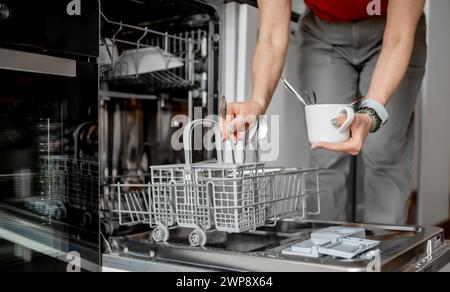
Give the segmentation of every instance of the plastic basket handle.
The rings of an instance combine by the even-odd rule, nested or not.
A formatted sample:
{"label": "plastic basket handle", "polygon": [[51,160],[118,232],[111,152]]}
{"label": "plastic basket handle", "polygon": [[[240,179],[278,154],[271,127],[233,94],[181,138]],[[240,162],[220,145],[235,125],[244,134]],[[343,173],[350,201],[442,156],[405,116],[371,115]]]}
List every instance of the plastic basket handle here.
{"label": "plastic basket handle", "polygon": [[186,125],[183,134],[183,138],[185,157],[185,162],[187,166],[192,165],[192,154],[191,147],[193,146],[192,139],[192,134],[195,127],[202,125],[206,127],[212,127],[213,129],[216,141],[216,150],[218,161],[218,163],[223,163],[223,157],[222,153],[223,149],[223,141],[219,123],[213,120],[204,119],[199,120],[195,120],[191,122]]}
{"label": "plastic basket handle", "polygon": [[260,155],[259,153],[261,144],[267,139],[269,130],[267,123],[267,119],[264,117],[259,117],[261,118],[252,124],[246,133],[244,140],[237,141],[236,146],[231,140],[225,141],[225,154],[230,152],[234,163],[248,163],[247,158],[248,145],[252,143],[257,148],[252,150],[255,152],[255,157],[256,161],[252,161],[258,163],[260,162]]}

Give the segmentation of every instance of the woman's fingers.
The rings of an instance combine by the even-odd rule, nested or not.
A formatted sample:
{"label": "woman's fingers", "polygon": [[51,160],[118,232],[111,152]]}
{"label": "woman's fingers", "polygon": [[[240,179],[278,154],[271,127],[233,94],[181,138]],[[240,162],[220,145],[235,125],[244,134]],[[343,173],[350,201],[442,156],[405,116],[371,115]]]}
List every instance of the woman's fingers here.
{"label": "woman's fingers", "polygon": [[240,141],[245,139],[246,133],[251,126],[257,121],[256,117],[251,115],[247,115],[249,116],[239,116],[235,117],[232,121],[227,124],[227,130],[232,139],[236,142],[236,141]]}
{"label": "woman's fingers", "polygon": [[[372,126],[372,122],[371,118],[364,115],[356,115],[354,123],[350,127],[351,137],[349,141],[344,143],[338,144],[324,143],[320,143],[312,145],[312,149],[317,149],[321,148],[327,150],[341,152],[350,154],[356,156],[360,154],[362,150],[363,146]],[[345,116],[340,116],[331,122],[337,127],[341,127],[344,122],[345,122],[346,118]]]}
{"label": "woman's fingers", "polygon": [[346,122],[347,118],[347,116],[343,115],[338,117],[337,117],[331,120],[331,122],[335,127],[339,128]]}
{"label": "woman's fingers", "polygon": [[232,140],[236,142],[238,140],[240,140],[243,134],[244,132],[245,134],[245,121],[244,117],[240,116],[239,116],[237,117],[236,117],[228,124],[227,129],[231,135]]}
{"label": "woman's fingers", "polygon": [[362,146],[360,143],[356,142],[357,141],[353,139],[348,142],[339,144],[336,144],[326,143],[322,142],[314,145],[312,147],[313,150],[318,149],[322,149],[332,151],[340,152],[349,154],[354,156],[358,156],[360,154]]}
{"label": "woman's fingers", "polygon": [[312,145],[312,149],[319,149],[319,148],[332,151],[342,152],[346,152],[348,153],[353,150],[354,146],[354,142],[353,140],[349,140],[348,142],[337,144],[328,143],[324,142],[321,142],[317,144]]}
{"label": "woman's fingers", "polygon": [[226,118],[222,117],[221,120],[221,127],[224,141],[231,139],[235,141],[240,140],[244,140],[246,136],[246,132],[258,121],[258,115],[260,115],[262,111],[260,105],[256,103],[252,102],[245,102],[241,103],[231,103],[227,105],[227,114]]}
{"label": "woman's fingers", "polygon": [[335,144],[323,142],[316,144],[312,145],[311,149],[315,150],[316,149],[322,149],[346,153],[354,156],[358,156],[362,149],[364,143],[364,139],[360,128],[356,127],[354,123],[351,127],[351,134],[352,136],[349,141],[345,142],[346,143]]}

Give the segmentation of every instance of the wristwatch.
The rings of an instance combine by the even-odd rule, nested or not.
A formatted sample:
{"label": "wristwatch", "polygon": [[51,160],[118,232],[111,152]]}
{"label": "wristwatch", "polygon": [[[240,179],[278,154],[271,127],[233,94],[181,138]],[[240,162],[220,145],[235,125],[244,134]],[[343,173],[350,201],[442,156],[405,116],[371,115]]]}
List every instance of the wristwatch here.
{"label": "wristwatch", "polygon": [[382,122],[378,115],[374,110],[370,108],[364,107],[365,108],[361,108],[356,112],[359,114],[366,114],[370,116],[373,122],[372,127],[370,133],[374,133],[378,131],[381,127],[382,126]]}
{"label": "wristwatch", "polygon": [[371,132],[371,133],[375,133],[376,132],[389,121],[389,114],[386,109],[382,104],[375,100],[371,99],[364,99],[360,104],[359,108],[357,112],[360,113],[367,114],[372,118],[373,122],[373,126]]}

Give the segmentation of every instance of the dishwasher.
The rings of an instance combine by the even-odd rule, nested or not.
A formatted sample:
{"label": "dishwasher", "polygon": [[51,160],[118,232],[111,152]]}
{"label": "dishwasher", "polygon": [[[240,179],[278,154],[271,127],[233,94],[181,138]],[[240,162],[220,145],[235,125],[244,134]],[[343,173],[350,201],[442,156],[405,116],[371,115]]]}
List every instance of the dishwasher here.
{"label": "dishwasher", "polygon": [[[226,2],[237,2],[232,5],[252,5],[251,1],[161,0],[119,1],[101,1],[101,38],[99,63],[100,79],[99,140],[101,189],[99,214],[101,223],[102,271],[243,271],[258,272],[281,271],[343,271],[356,272],[379,271],[438,271],[450,262],[450,245],[445,241],[443,230],[433,227],[401,226],[311,221],[308,216],[320,212],[320,169],[267,169],[260,163],[226,166],[210,162],[214,159],[221,160],[219,152],[215,155],[205,151],[182,152],[183,148],[173,150],[171,137],[183,126],[194,127],[195,121],[204,121],[219,111],[223,75],[224,35]],[[189,131],[183,137],[190,141],[191,135]]]}

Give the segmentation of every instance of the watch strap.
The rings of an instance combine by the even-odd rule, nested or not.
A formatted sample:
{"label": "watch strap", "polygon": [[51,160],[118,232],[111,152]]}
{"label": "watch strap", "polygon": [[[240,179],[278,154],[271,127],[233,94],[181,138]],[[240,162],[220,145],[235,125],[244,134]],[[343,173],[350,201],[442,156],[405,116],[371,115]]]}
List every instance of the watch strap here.
{"label": "watch strap", "polygon": [[370,116],[373,122],[372,127],[370,132],[372,133],[376,133],[382,126],[383,125],[381,120],[377,113],[373,109],[365,107],[366,108],[360,108],[357,112],[357,113],[362,114],[366,114]]}
{"label": "watch strap", "polygon": [[380,119],[381,119],[382,125],[385,125],[389,120],[389,114],[385,107],[379,102],[373,99],[365,99],[360,103],[360,108],[369,108],[374,110],[377,114]]}

